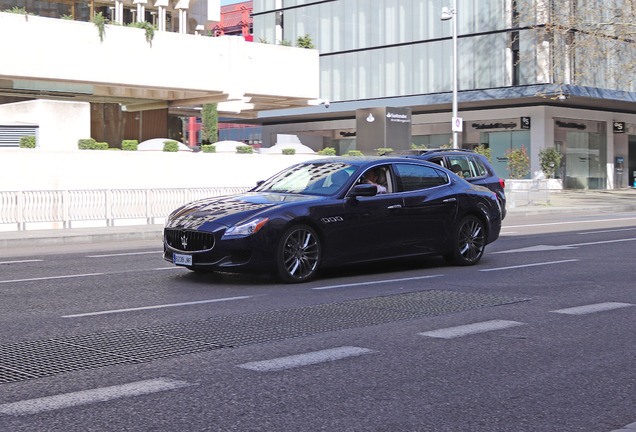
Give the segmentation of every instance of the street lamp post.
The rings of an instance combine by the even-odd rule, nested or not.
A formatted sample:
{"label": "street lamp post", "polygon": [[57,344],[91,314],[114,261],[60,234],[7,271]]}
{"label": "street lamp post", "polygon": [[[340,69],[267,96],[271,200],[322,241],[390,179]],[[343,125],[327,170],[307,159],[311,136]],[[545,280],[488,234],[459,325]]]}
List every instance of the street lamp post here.
{"label": "street lamp post", "polygon": [[452,83],[453,87],[452,92],[452,120],[453,142],[453,148],[459,148],[458,143],[458,131],[461,131],[462,121],[458,116],[458,70],[457,29],[457,0],[453,0],[452,10],[447,7],[443,7],[441,17],[442,21],[452,20],[453,61],[452,74]]}

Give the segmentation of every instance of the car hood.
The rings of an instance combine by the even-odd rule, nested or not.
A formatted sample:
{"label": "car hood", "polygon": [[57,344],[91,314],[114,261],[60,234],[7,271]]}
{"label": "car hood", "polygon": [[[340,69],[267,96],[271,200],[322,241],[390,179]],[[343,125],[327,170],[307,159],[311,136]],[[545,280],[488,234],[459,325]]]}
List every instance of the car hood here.
{"label": "car hood", "polygon": [[170,215],[166,223],[166,228],[180,228],[197,229],[203,225],[210,223],[217,226],[228,227],[272,209],[304,202],[321,199],[321,197],[293,194],[248,192],[243,194],[203,199],[188,204],[178,209]]}

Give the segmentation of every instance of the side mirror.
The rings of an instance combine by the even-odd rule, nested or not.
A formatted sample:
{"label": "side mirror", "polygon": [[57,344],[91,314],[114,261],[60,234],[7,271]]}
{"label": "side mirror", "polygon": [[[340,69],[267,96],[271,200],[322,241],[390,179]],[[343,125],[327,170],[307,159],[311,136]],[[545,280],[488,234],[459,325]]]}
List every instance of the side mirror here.
{"label": "side mirror", "polygon": [[350,193],[348,197],[356,197],[373,196],[377,195],[377,186],[372,184],[361,184],[355,186]]}
{"label": "side mirror", "polygon": [[256,182],[256,185],[257,187],[261,185],[265,182],[264,180],[260,180]]}

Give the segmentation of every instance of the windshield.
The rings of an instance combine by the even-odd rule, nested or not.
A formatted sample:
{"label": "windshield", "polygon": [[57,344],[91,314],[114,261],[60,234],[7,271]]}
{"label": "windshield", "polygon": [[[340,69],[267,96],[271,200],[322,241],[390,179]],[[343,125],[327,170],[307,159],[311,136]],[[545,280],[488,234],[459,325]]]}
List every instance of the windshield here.
{"label": "windshield", "polygon": [[347,181],[357,168],[345,163],[312,163],[293,166],[266,181],[254,189],[254,191],[263,192],[294,193],[326,196],[335,194]]}

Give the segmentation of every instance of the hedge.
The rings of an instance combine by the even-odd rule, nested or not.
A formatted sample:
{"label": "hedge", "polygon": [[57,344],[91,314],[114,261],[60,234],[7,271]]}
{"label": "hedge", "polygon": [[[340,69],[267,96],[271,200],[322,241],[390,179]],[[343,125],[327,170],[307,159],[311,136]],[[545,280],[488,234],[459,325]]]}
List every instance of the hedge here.
{"label": "hedge", "polygon": [[78,140],[78,149],[97,150],[106,150],[110,147],[109,146],[107,142],[96,142],[96,140],[92,138],[88,138],[90,139],[82,139]]}
{"label": "hedge", "polygon": [[136,151],[138,148],[138,141],[136,140],[123,140],[121,146],[122,144],[122,150],[127,151]]}
{"label": "hedge", "polygon": [[178,147],[178,142],[173,140],[168,140],[163,142],[164,146],[163,147],[163,151],[166,152],[178,152],[179,148]]}
{"label": "hedge", "polygon": [[236,151],[237,153],[246,154],[250,154],[254,153],[254,149],[252,146],[246,145],[242,145],[244,146],[238,146],[236,147]]}
{"label": "hedge", "polygon": [[19,145],[20,148],[35,148],[36,146],[36,140],[35,136],[25,136],[20,138]]}

